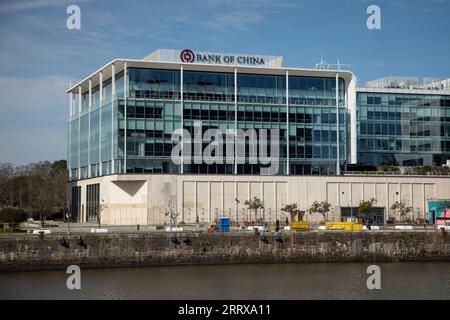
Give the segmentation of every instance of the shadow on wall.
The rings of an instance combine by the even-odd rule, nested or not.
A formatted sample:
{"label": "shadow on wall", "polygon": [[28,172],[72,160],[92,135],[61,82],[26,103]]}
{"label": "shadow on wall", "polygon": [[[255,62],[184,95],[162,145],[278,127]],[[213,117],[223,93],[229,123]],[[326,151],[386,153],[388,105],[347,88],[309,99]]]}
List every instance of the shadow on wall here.
{"label": "shadow on wall", "polygon": [[119,187],[119,188],[125,192],[131,197],[133,197],[142,187],[145,183],[147,181],[113,181],[113,183]]}

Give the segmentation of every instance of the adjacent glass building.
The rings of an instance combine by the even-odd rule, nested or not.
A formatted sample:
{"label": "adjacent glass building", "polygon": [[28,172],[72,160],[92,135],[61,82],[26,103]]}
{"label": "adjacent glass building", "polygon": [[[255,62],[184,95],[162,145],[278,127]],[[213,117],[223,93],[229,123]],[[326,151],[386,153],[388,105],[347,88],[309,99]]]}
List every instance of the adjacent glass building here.
{"label": "adjacent glass building", "polygon": [[428,166],[435,165],[439,166],[445,164],[450,157],[450,92],[446,95],[432,91],[417,93],[410,89],[400,90],[396,89],[378,90],[371,88],[360,88],[357,93],[358,153],[358,165],[369,166],[389,165],[402,166]]}

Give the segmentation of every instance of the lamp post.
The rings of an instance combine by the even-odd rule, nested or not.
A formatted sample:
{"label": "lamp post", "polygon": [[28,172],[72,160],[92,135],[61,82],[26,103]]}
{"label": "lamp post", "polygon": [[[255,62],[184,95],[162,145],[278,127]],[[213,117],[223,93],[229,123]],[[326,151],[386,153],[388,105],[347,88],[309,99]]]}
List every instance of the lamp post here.
{"label": "lamp post", "polygon": [[240,200],[239,202],[238,198],[235,198],[236,206],[236,222],[238,226],[239,224],[239,215],[238,217],[239,210],[239,206]]}
{"label": "lamp post", "polygon": [[352,233],[354,229],[354,225],[353,212],[353,208],[350,200],[349,203],[350,208],[351,220],[351,229]]}
{"label": "lamp post", "polygon": [[69,209],[65,206],[63,209],[64,214],[67,220],[67,227],[68,233],[70,236],[70,225],[71,213]]}
{"label": "lamp post", "polygon": [[[354,230],[354,226],[353,211],[352,202],[350,198],[348,201],[348,206],[350,210],[351,227],[351,232],[355,231]],[[341,210],[341,222],[342,220],[342,208]],[[342,195],[346,194],[344,193],[346,192],[342,191]],[[351,197],[351,193],[350,191],[350,195]]]}

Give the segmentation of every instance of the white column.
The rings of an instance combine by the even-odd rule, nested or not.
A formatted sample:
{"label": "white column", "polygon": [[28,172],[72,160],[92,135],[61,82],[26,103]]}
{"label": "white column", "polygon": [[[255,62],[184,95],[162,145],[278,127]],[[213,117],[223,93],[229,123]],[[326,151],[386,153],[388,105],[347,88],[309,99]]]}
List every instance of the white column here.
{"label": "white column", "polygon": [[287,157],[286,174],[289,175],[290,173],[290,161],[289,146],[290,142],[289,135],[290,137],[289,112],[289,72],[290,71],[286,70],[286,117],[286,121],[287,127],[286,125],[287,135]]}
{"label": "white column", "polygon": [[353,76],[348,87],[347,93],[348,97],[348,107],[350,110],[350,164],[357,164],[357,116],[356,93],[356,78],[357,77]]}
{"label": "white column", "polygon": [[124,121],[125,119],[124,128],[124,164],[123,173],[126,173],[127,165],[127,98],[128,94],[127,85],[127,64],[128,63],[124,62]]}
{"label": "white column", "polygon": [[92,177],[91,176],[91,167],[90,150],[91,144],[90,146],[91,130],[91,126],[90,121],[92,105],[92,82],[90,78],[88,81],[88,106],[88,178]]}
{"label": "white column", "polygon": [[[73,94],[71,90],[69,93],[69,104],[68,123],[68,148],[67,153],[68,157],[67,162],[67,166],[69,170],[69,175],[70,179],[72,178],[71,173],[71,161],[70,163],[71,155],[71,123],[73,104]],[[71,81],[70,82],[69,88],[72,88]]]}
{"label": "white column", "polygon": [[115,174],[114,147],[114,105],[114,101],[116,98],[116,94],[115,73],[115,64],[113,63],[111,67],[112,72],[111,81],[112,92],[111,97],[111,174]]}
{"label": "white column", "polygon": [[90,78],[88,81],[89,90],[88,93],[88,103],[89,101],[88,105],[89,109],[90,110],[92,106],[92,81]]}
{"label": "white column", "polygon": [[81,175],[80,158],[80,116],[82,105],[82,99],[81,101],[82,91],[81,86],[79,86],[78,89],[78,166],[77,164],[78,170],[78,179],[81,179]]}
{"label": "white column", "polygon": [[335,87],[336,95],[336,137],[337,141],[336,143],[337,153],[336,170],[336,174],[339,175],[341,174],[340,165],[340,137],[339,112],[339,75],[340,74],[336,73],[336,89]]}
{"label": "white column", "polygon": [[101,70],[99,73],[99,94],[100,106],[102,105],[104,97],[103,96],[103,73]]}
{"label": "white column", "polygon": [[183,65],[181,65],[180,70],[180,88],[181,118],[181,130],[182,134],[181,139],[181,147],[182,145],[181,152],[181,156],[180,173],[183,174],[184,172],[184,130],[183,132],[184,126],[184,100],[183,93],[184,87],[183,89],[184,75],[184,70]]}
{"label": "white column", "polygon": [[116,91],[115,74],[115,65],[114,63],[111,65],[112,75],[111,79],[112,83],[111,81],[112,91],[112,99],[110,100],[114,100],[116,97]]}
{"label": "white column", "polygon": [[99,74],[99,155],[98,153],[99,161],[99,166],[98,164],[99,170],[99,176],[102,176],[102,161],[101,156],[102,142],[101,144],[102,138],[102,130],[101,126],[102,122],[102,107],[103,97],[102,90],[103,84],[102,86],[103,79],[103,75],[101,71]]}
{"label": "white column", "polygon": [[237,174],[238,170],[237,157],[237,145],[238,141],[237,140],[238,120],[238,104],[237,85],[237,68],[234,68],[234,90],[235,110],[235,123],[234,142],[234,149],[235,147],[234,156],[234,174]]}

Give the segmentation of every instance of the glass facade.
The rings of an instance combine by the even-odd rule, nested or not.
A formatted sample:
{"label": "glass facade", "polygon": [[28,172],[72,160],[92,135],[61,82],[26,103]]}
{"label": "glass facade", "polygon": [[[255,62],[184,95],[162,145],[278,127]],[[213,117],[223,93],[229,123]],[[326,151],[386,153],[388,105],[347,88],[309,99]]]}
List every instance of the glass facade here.
{"label": "glass facade", "polygon": [[111,174],[113,171],[113,165],[119,167],[122,160],[118,157],[118,104],[124,98],[123,81],[123,73],[116,74],[116,96],[112,97],[112,80],[108,79],[103,82],[102,95],[102,101],[100,101],[100,86],[92,87],[91,104],[89,106],[89,91],[84,92],[80,95],[74,95],[72,103],[73,106],[69,116],[68,131],[68,156],[71,180],[84,179],[98,176]]}
{"label": "glass facade", "polygon": [[443,165],[450,157],[450,95],[445,96],[434,94],[425,95],[421,94],[362,92],[357,92],[357,111],[358,165],[372,166],[387,165],[412,166]]}
{"label": "glass facade", "polygon": [[[289,134],[290,174],[336,174],[337,147],[337,130],[336,99],[336,78],[323,78],[289,77]],[[345,93],[345,85],[343,80],[339,78],[339,124],[340,158],[343,164],[346,160],[347,126],[347,120],[344,97]]]}
{"label": "glass facade", "polygon": [[[81,108],[77,96],[73,104],[76,110],[72,112],[69,123],[69,166],[72,180],[82,179],[115,173],[174,173],[219,174],[260,174],[263,165],[247,163],[251,145],[246,141],[246,164],[236,163],[234,158],[221,164],[207,165],[203,163],[184,164],[183,168],[173,163],[171,157],[172,150],[178,142],[171,142],[173,130],[184,128],[193,134],[195,126],[201,123],[202,133],[209,129],[220,129],[224,140],[227,129],[279,129],[280,141],[279,174],[307,175],[314,174],[334,174],[336,170],[338,117],[339,121],[340,158],[343,166],[346,162],[347,148],[347,112],[345,106],[345,81],[339,78],[339,118],[336,113],[336,78],[288,76],[247,74],[237,73],[237,89],[234,73],[185,71],[181,74],[181,70],[164,70],[129,68],[127,72],[127,97],[125,102],[123,73],[116,75],[116,96],[112,96],[111,78],[104,81],[101,95],[98,87],[92,89],[91,106],[88,91],[81,94]],[[204,139],[203,149],[212,141]],[[286,94],[287,83],[289,95],[287,102]],[[191,147],[193,157],[195,150]]]}

